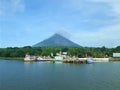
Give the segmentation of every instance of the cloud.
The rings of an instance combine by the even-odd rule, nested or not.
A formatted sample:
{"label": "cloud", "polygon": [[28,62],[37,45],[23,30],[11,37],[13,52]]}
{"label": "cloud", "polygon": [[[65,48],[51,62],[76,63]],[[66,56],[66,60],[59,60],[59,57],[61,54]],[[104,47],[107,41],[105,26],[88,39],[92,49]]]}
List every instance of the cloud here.
{"label": "cloud", "polygon": [[91,0],[89,1],[101,3],[106,3],[110,5],[112,9],[111,9],[116,15],[120,15],[120,0]]}
{"label": "cloud", "polygon": [[[118,45],[120,45],[120,37],[119,39],[120,31],[120,1],[118,0],[56,0],[29,0],[0,0],[0,16],[5,16],[14,15],[18,13],[21,13],[25,11],[25,5],[24,1],[28,4],[29,4],[27,8],[28,12],[26,12],[27,18],[24,16],[22,16],[16,19],[16,18],[12,17],[10,22],[8,18],[4,18],[5,21],[4,26],[10,27],[6,30],[5,28],[1,31],[5,32],[5,37],[7,30],[18,30],[16,32],[20,35],[18,32],[21,30],[24,31],[24,32],[26,36],[24,37],[29,37],[30,40],[36,41],[40,39],[45,39],[43,38],[47,37],[57,30],[61,29],[62,26],[65,31],[67,27],[68,31],[73,35],[71,36],[64,34],[68,37],[70,37],[76,42],[83,46],[106,46],[110,47]],[[41,37],[33,40],[32,38],[35,36],[31,37],[30,36],[32,35],[33,35]],[[15,25],[11,26],[11,24],[7,23],[7,21],[11,23],[12,22],[16,20]],[[37,2],[41,1],[41,4]],[[15,26],[17,28],[12,28]],[[22,29],[19,28],[22,26]],[[22,25],[19,24],[22,23]],[[40,33],[41,35],[38,34]]]}
{"label": "cloud", "polygon": [[[77,3],[77,7],[74,7],[74,9],[77,8],[79,9],[75,9],[80,12],[81,12],[80,17],[82,13],[83,15],[83,21],[85,20],[86,24],[85,22],[86,28],[87,27],[88,27],[87,23],[93,25],[90,27],[94,27],[94,30],[91,29],[93,28],[89,28],[89,30],[83,29],[83,30],[79,28],[77,31],[78,32],[70,32],[74,34],[73,40],[83,46],[103,46],[112,47],[120,45],[120,14],[120,1],[118,0],[84,0],[86,1],[82,4],[82,8],[80,5],[80,1],[78,4],[76,1],[73,1]],[[80,22],[83,23],[84,23],[84,22]],[[79,18],[78,19],[79,21]]]}
{"label": "cloud", "polygon": [[0,16],[12,15],[18,12],[24,12],[25,8],[25,4],[24,4],[23,0],[0,0]]}
{"label": "cloud", "polygon": [[100,1],[101,0],[97,1],[99,0],[65,0],[63,5],[64,9],[67,12],[63,13],[66,15],[65,20],[66,18],[68,22],[68,19],[70,23],[71,21],[74,22],[79,23],[79,25],[82,24],[86,24],[87,27],[87,24],[92,24],[93,26],[94,28],[94,26],[103,25],[110,25],[114,23],[118,22],[118,17],[119,15],[120,16],[119,14],[118,16],[119,11],[119,3],[118,6],[116,2],[114,2],[114,5],[111,1],[110,3],[103,1],[105,2],[101,2],[104,0]]}
{"label": "cloud", "polygon": [[118,24],[106,27],[99,28],[99,29],[94,32],[88,31],[83,31],[73,32],[75,33],[73,39],[81,45],[86,46],[92,46],[92,47],[96,46],[101,47],[102,46],[111,47],[115,47],[120,45],[120,35],[119,37],[120,33],[120,23]]}

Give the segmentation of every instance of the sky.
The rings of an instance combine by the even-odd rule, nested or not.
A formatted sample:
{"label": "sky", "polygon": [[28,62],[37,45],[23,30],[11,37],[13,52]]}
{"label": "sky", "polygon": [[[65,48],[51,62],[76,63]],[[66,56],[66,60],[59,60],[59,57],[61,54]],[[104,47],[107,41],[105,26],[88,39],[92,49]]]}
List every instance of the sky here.
{"label": "sky", "polygon": [[93,47],[103,47],[101,46],[110,47],[115,47],[120,45],[120,0],[0,0],[0,48],[12,47],[16,47],[31,46],[37,43],[42,41],[47,38],[48,38],[57,32],[60,32],[69,39],[82,46]]}

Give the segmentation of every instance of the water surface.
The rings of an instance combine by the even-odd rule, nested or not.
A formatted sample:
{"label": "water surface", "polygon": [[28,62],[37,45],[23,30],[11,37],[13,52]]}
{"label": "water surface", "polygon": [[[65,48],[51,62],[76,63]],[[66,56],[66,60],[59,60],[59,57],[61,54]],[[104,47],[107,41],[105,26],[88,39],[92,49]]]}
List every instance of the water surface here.
{"label": "water surface", "polygon": [[120,62],[106,62],[102,63],[86,64],[67,64],[45,63],[36,62],[30,63],[26,63],[22,61],[8,60],[0,60],[0,90],[120,90]]}

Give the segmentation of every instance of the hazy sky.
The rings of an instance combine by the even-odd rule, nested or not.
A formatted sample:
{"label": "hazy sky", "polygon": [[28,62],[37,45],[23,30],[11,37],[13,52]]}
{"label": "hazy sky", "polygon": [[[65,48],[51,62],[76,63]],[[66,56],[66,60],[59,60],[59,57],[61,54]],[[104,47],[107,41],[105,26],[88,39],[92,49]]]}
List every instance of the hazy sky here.
{"label": "hazy sky", "polygon": [[81,45],[81,46],[98,47],[106,46],[107,47],[114,47],[120,45],[120,0],[0,0],[0,47],[12,47],[16,46],[20,47],[22,46],[33,45],[51,36],[55,33],[61,30],[69,33],[71,35],[69,35],[65,33],[69,39]]}

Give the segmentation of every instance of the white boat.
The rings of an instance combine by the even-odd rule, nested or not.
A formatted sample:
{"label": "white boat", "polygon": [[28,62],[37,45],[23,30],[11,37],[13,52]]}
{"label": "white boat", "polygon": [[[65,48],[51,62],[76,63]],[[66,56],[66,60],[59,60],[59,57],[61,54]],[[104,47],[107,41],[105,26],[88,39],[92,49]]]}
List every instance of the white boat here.
{"label": "white boat", "polygon": [[43,60],[43,58],[42,57],[38,57],[37,60]]}
{"label": "white boat", "polygon": [[91,58],[87,58],[86,63],[88,64],[92,64],[93,63],[93,59]]}
{"label": "white boat", "polygon": [[44,61],[44,59],[43,58],[39,56],[37,59],[37,61]]}
{"label": "white boat", "polygon": [[46,57],[43,58],[39,56],[37,59],[37,61],[49,61],[53,59],[50,58],[44,58]]}
{"label": "white boat", "polygon": [[24,60],[25,61],[35,61],[36,59],[36,57],[34,56],[32,56],[28,54],[26,54]]}

